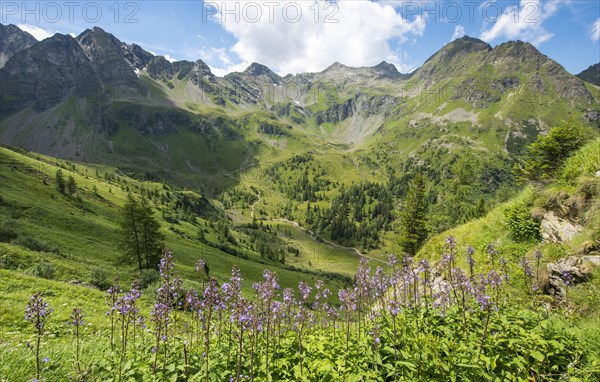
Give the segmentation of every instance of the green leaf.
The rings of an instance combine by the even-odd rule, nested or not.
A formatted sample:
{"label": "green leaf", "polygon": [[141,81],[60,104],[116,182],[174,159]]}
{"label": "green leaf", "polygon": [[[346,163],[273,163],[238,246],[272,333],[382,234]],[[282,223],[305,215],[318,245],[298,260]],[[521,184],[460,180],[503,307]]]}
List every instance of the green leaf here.
{"label": "green leaf", "polygon": [[413,363],[405,361],[398,361],[397,363],[400,365],[404,366],[411,370],[411,371],[415,371],[416,369],[416,365]]}
{"label": "green leaf", "polygon": [[538,362],[542,362],[544,360],[545,356],[541,353],[539,351],[535,351],[535,350],[530,353],[531,357],[538,361]]}
{"label": "green leaf", "polygon": [[468,364],[464,363],[457,363],[457,366],[465,368],[477,368],[477,365]]}

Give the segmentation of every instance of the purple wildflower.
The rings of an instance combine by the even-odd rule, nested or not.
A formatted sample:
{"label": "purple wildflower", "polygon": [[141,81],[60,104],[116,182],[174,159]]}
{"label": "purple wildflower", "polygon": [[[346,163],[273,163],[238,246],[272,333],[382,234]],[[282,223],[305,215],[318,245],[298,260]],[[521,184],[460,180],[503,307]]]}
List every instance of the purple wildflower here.
{"label": "purple wildflower", "polygon": [[523,271],[527,279],[530,280],[534,277],[534,274],[529,262],[526,257],[522,257],[520,261],[520,264]]}
{"label": "purple wildflower", "polygon": [[565,269],[564,268],[561,272],[561,273],[560,277],[567,286],[569,286],[573,284],[574,278],[572,274],[572,273]]}
{"label": "purple wildflower", "polygon": [[85,321],[84,323],[83,317],[84,317],[80,308],[73,308],[69,323],[70,325],[78,327],[84,325]]}
{"label": "purple wildflower", "polygon": [[37,329],[41,332],[44,328],[44,324],[45,318],[53,312],[53,310],[49,308],[49,304],[45,302],[41,293],[36,293],[32,295],[27,305],[25,315],[25,320],[32,322]]}
{"label": "purple wildflower", "polygon": [[312,290],[312,288],[306,283],[302,281],[299,284],[299,290],[303,301],[306,302]]}
{"label": "purple wildflower", "polygon": [[489,309],[492,305],[489,295],[485,294],[476,294],[476,299],[477,303],[482,311]]}
{"label": "purple wildflower", "polygon": [[467,246],[467,262],[470,268],[472,269],[476,264],[476,262],[473,257],[474,251],[474,249],[471,245]]}
{"label": "purple wildflower", "polygon": [[489,284],[490,285],[494,288],[500,288],[502,281],[501,277],[499,276],[495,270],[490,270],[488,273],[487,277]]}
{"label": "purple wildflower", "polygon": [[345,310],[349,312],[351,311],[355,311],[357,309],[356,302],[356,293],[352,290],[344,289],[340,289],[338,292],[338,296],[342,305],[341,304],[340,309]]}
{"label": "purple wildflower", "polygon": [[509,278],[508,270],[507,266],[508,262],[506,258],[502,257],[500,260],[500,263],[502,267],[503,273],[503,278],[505,282],[511,281],[510,280],[510,276]]}
{"label": "purple wildflower", "polygon": [[456,241],[454,237],[450,235],[450,236],[447,237],[445,244],[451,249],[456,247]]}

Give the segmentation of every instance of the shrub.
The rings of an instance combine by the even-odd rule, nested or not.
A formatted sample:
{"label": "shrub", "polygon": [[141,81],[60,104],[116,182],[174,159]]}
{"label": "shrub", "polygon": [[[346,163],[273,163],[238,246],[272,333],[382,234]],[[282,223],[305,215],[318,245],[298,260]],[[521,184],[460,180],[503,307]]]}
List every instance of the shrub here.
{"label": "shrub", "polygon": [[56,247],[51,247],[47,242],[39,240],[33,237],[27,236],[22,236],[12,241],[13,244],[18,245],[33,251],[40,252],[55,253],[57,254],[61,251]]}
{"label": "shrub", "polygon": [[56,271],[52,263],[46,261],[42,261],[31,268],[28,273],[33,276],[48,279],[55,279]]}
{"label": "shrub", "polygon": [[103,269],[99,267],[93,267],[90,272],[89,279],[90,284],[102,290],[105,290],[109,288],[111,284],[109,280],[108,273]]}
{"label": "shrub", "polygon": [[589,132],[576,123],[564,123],[561,126],[550,129],[547,135],[539,135],[537,140],[527,147],[528,152],[526,160],[521,164],[515,167],[515,170],[522,179],[527,179],[541,181],[552,177],[554,173],[567,158],[577,150],[586,144],[589,139]]}
{"label": "shrub", "polygon": [[0,256],[0,269],[9,269],[13,270],[18,269],[20,264],[19,263],[17,257],[13,254],[7,254]]}
{"label": "shrub", "polygon": [[584,147],[575,154],[567,159],[560,170],[559,175],[562,180],[570,184],[575,184],[575,180],[580,176],[585,175],[594,175],[596,171],[600,170],[600,140],[595,140]]}
{"label": "shrub", "polygon": [[15,230],[11,227],[7,227],[6,225],[2,225],[1,227],[0,225],[0,242],[10,242],[15,239],[16,239],[18,235],[17,234]]}
{"label": "shrub", "polygon": [[140,274],[140,280],[139,280],[141,288],[146,288],[151,285],[159,281],[160,277],[159,272],[155,269],[143,269]]}
{"label": "shrub", "polygon": [[505,212],[505,216],[507,219],[507,224],[514,240],[518,242],[533,241],[539,241],[541,238],[540,227],[540,223],[534,220],[531,215],[528,208],[525,206],[521,205],[510,208]]}

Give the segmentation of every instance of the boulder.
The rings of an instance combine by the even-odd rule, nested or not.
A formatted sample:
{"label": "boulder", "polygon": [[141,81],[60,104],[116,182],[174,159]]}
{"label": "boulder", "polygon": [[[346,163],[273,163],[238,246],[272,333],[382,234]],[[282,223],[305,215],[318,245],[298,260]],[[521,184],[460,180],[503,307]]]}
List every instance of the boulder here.
{"label": "boulder", "polygon": [[582,232],[583,227],[568,220],[560,218],[552,211],[548,211],[544,215],[541,222],[542,236],[544,242],[559,243],[570,241],[574,236]]}
{"label": "boulder", "polygon": [[567,281],[569,286],[578,284],[587,281],[591,273],[596,266],[600,266],[600,256],[585,256],[581,257],[572,256],[562,259],[555,263],[551,263],[547,264],[548,281],[544,288],[544,292],[554,296],[558,299],[564,299],[566,293]]}

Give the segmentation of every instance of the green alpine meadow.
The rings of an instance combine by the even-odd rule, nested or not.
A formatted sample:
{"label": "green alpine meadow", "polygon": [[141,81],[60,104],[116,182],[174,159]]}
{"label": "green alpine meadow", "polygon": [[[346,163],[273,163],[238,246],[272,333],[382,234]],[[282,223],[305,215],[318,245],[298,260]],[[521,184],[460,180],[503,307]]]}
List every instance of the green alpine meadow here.
{"label": "green alpine meadow", "polygon": [[[499,41],[501,21],[475,38],[464,34],[436,41],[435,53],[408,72],[400,47],[419,44],[418,24],[427,18],[402,17],[415,30],[383,40],[398,43],[397,57],[375,65],[351,66],[333,60],[325,68],[282,75],[284,69],[305,61],[284,55],[286,28],[307,28],[304,20],[282,24],[281,35],[266,33],[278,23],[248,22],[250,5],[240,2],[241,21],[229,25],[219,3],[202,2],[208,17],[195,41],[219,40],[213,27],[223,28],[238,40],[229,50],[204,47],[191,53],[206,60],[175,60],[157,44],[123,42],[101,22],[73,32],[78,22],[45,28],[62,31],[38,37],[44,22],[7,24],[20,5],[2,5],[0,32],[0,381],[183,381],[188,382],[297,381],[362,382],[439,381],[600,381],[600,65],[594,62],[577,76],[540,50],[552,37],[540,24],[566,6],[560,1],[523,0],[506,9],[527,10],[527,1],[539,7],[540,20],[536,27],[509,20],[522,33]],[[315,28],[343,28],[345,1],[297,5]],[[129,35],[120,18],[155,18],[165,4],[116,3],[104,11],[121,35]],[[361,0],[353,3],[365,16],[382,9],[380,29],[400,14],[399,6]],[[245,69],[217,70],[213,60],[233,52],[244,59]],[[269,57],[282,62],[276,69],[244,58],[257,49],[271,49]],[[357,57],[365,28],[340,40],[355,39]],[[335,47],[325,44],[323,54],[335,57]],[[179,4],[173,5],[172,18],[183,17]],[[599,46],[594,30],[589,49]],[[274,44],[257,43],[268,35]],[[326,25],[337,16],[340,24]]]}

